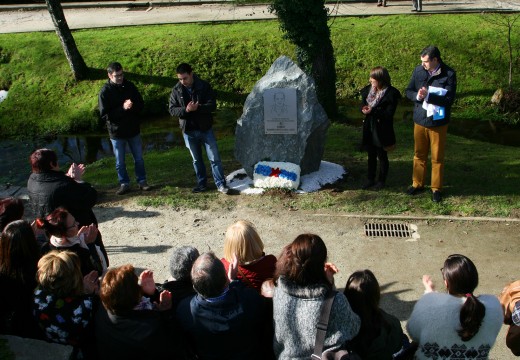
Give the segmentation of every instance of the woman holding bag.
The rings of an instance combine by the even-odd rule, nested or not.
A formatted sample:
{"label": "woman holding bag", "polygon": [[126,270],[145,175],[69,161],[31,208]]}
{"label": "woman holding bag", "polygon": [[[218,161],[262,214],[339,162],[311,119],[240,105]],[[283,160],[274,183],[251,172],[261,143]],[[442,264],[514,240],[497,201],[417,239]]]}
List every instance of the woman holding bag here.
{"label": "woman holding bag", "polygon": [[[393,119],[399,99],[401,95],[399,91],[391,85],[391,80],[388,71],[384,67],[378,66],[371,70],[370,75],[370,84],[361,90],[362,102],[361,111],[365,116],[363,123],[363,132],[362,145],[368,154],[368,170],[367,181],[363,187],[363,189],[373,188],[378,190],[384,188],[389,169],[389,163],[387,153],[395,148],[396,140],[393,125]],[[376,177],[377,159],[379,159],[379,172],[377,182]]]}

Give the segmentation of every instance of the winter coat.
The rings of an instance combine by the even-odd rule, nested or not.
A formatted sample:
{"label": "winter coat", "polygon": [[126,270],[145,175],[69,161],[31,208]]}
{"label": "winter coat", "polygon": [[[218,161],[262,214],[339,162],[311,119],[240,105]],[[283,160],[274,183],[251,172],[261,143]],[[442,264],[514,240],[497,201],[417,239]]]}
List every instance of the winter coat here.
{"label": "winter coat", "polygon": [[[362,145],[372,145],[380,147],[386,147],[394,145],[396,143],[396,139],[393,124],[393,119],[401,94],[396,88],[389,86],[377,105],[372,109],[370,113],[366,115],[363,124],[363,132]],[[371,84],[361,90],[362,102],[362,107],[368,104],[366,100],[371,88]],[[374,132],[378,140],[381,144],[374,144]]]}
{"label": "winter coat", "polygon": [[[412,77],[406,90],[406,95],[414,104],[414,108],[413,119],[416,124],[426,127],[433,127],[445,125],[449,123],[451,114],[451,107],[455,99],[456,91],[456,72],[451,68],[442,62],[439,69],[433,76],[420,65],[415,68],[413,72]],[[423,107],[423,101],[418,101],[417,98],[418,91],[425,86],[427,90],[429,86],[439,87],[447,90],[446,94],[442,96],[429,93],[427,103],[440,106],[445,108],[445,115],[443,119],[437,120],[433,120],[433,116],[427,116],[427,112]]]}
{"label": "winter coat", "polygon": [[[140,132],[140,120],[139,115],[144,107],[144,101],[134,84],[128,80],[124,79],[121,85],[116,84],[108,80],[101,89],[98,100],[101,120],[105,122],[111,139],[124,139],[136,137]],[[132,100],[133,104],[132,108],[127,110],[123,109],[123,104],[128,99]]]}
{"label": "winter coat", "polygon": [[[188,131],[193,131],[197,130],[204,131],[211,129],[213,122],[213,117],[212,112],[216,111],[216,96],[210,84],[193,74],[194,79],[191,94],[179,81],[173,88],[170,96],[169,105],[169,111],[172,116],[179,118],[179,125],[183,132]],[[199,102],[198,110],[193,112],[186,112],[186,106],[190,101]]]}
{"label": "winter coat", "polygon": [[29,195],[29,201],[35,216],[42,218],[46,216],[59,207],[63,207],[71,213],[81,226],[86,226],[92,224],[97,224],[97,220],[92,210],[96,203],[97,199],[97,191],[89,184],[85,182],[77,182],[60,171],[52,171],[31,174],[28,181],[27,187]]}

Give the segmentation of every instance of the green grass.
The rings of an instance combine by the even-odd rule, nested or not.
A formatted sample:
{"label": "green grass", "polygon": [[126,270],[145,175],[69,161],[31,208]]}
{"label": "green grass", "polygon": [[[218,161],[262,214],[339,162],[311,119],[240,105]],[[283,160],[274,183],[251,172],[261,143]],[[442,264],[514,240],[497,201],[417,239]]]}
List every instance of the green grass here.
{"label": "green grass", "polygon": [[[440,204],[433,204],[428,193],[414,197],[404,196],[403,191],[411,181],[413,149],[412,122],[402,120],[409,103],[403,102],[396,116],[397,150],[390,154],[390,173],[386,189],[376,192],[359,190],[366,176],[366,154],[357,151],[361,129],[352,122],[357,116],[357,91],[367,83],[370,68],[381,64],[390,70],[394,86],[403,91],[419,58],[419,52],[426,44],[435,43],[441,50],[444,60],[458,71],[458,97],[455,105],[453,123],[469,124],[499,118],[487,104],[495,89],[507,82],[507,54],[505,48],[505,35],[482,20],[480,15],[459,15],[385,16],[338,18],[331,22],[332,37],[336,55],[338,78],[337,86],[341,117],[346,122],[333,124],[327,139],[324,160],[343,165],[350,174],[342,181],[317,193],[301,195],[273,190],[262,196],[225,197],[213,192],[194,195],[189,192],[195,181],[188,150],[181,146],[164,151],[148,151],[144,157],[150,182],[156,186],[154,192],[137,196],[142,205],[200,208],[248,206],[261,210],[282,209],[370,214],[443,215],[520,217],[520,196],[517,189],[520,175],[518,148],[491,144],[448,133],[445,184],[446,199]],[[136,83],[146,102],[145,115],[166,115],[169,92],[175,81],[175,66],[182,61],[190,62],[201,76],[211,82],[218,94],[219,122],[216,126],[224,168],[228,173],[241,167],[234,159],[234,122],[238,118],[236,108],[277,57],[284,54],[293,57],[294,48],[283,40],[276,21],[224,24],[165,25],[77,31],[73,35],[91,71],[91,80],[74,83],[55,33],[40,33],[0,35],[0,88],[9,88],[9,99],[0,105],[0,137],[21,136],[87,131],[98,127],[97,94],[106,78],[105,65],[115,59],[123,63],[128,78]],[[101,160],[89,166],[85,179],[104,192],[111,192],[117,187],[113,158]],[[514,45],[520,40],[516,29],[513,34]],[[519,58],[515,54],[515,69],[519,68]],[[519,84],[519,74],[514,74],[514,84]]]}
{"label": "green grass", "polygon": [[[7,137],[87,131],[98,128],[97,95],[106,78],[105,68],[109,61],[118,60],[123,64],[128,78],[136,83],[146,101],[145,115],[166,115],[169,92],[175,81],[175,66],[182,61],[190,62],[201,76],[210,81],[218,93],[220,108],[241,105],[254,84],[280,55],[287,55],[294,58],[294,47],[283,39],[276,20],[219,24],[193,24],[146,26],[74,31],[76,43],[90,69],[90,80],[75,83],[55,32],[0,35],[0,88],[9,89],[9,99],[0,105],[0,136]],[[508,64],[504,32],[483,21],[481,15],[470,14],[459,15],[383,16],[337,18],[330,22],[337,65],[337,91],[339,103],[356,97],[358,90],[367,83],[369,70],[376,65],[383,65],[389,69],[394,85],[401,90],[405,88],[414,66],[418,64],[420,50],[429,43],[436,44],[441,50],[444,60],[458,71],[458,97],[455,107],[458,118],[482,120],[482,114],[495,120],[499,118],[488,106],[491,95],[497,88],[506,84]],[[518,48],[519,32],[517,27],[513,32],[513,44]],[[518,51],[515,55],[515,70],[519,68]],[[514,83],[519,84],[519,74],[514,74]]]}
{"label": "green grass", "polygon": [[[395,129],[398,142],[397,149],[390,154],[390,172],[386,188],[378,192],[359,190],[366,179],[366,153],[359,152],[358,146],[361,135],[360,126],[333,124],[329,130],[324,156],[324,160],[343,165],[348,171],[348,175],[341,181],[321,191],[303,195],[281,191],[270,191],[261,196],[223,196],[214,191],[193,195],[190,190],[196,184],[189,153],[184,147],[176,147],[166,151],[152,151],[145,154],[146,166],[150,183],[154,184],[157,190],[151,194],[141,195],[137,198],[139,203],[148,206],[169,206],[175,208],[221,209],[247,206],[263,211],[281,209],[366,214],[428,216],[437,215],[509,217],[520,218],[520,194],[517,189],[520,178],[520,160],[518,156],[518,148],[493,144],[448,134],[445,176],[445,200],[440,204],[433,203],[429,192],[413,197],[404,194],[404,190],[411,182],[413,150],[413,124],[408,120],[402,120],[403,105],[396,117]],[[89,165],[85,178],[99,189],[112,192],[116,186],[116,180],[113,157]],[[233,158],[234,136],[224,135],[218,143],[226,174],[242,166]],[[219,123],[216,132],[225,134],[234,125],[230,123]]]}

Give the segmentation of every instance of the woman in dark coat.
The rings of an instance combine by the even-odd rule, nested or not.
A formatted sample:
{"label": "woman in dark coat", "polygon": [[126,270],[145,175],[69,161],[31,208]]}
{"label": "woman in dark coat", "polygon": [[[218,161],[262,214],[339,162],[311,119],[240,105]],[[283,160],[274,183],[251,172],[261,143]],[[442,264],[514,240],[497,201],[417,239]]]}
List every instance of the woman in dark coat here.
{"label": "woman in dark coat", "polygon": [[[370,188],[379,189],[384,188],[389,169],[389,163],[387,153],[395,148],[396,141],[393,126],[393,117],[395,113],[398,102],[401,96],[400,92],[395,88],[391,86],[391,81],[389,73],[384,67],[379,66],[372,69],[370,73],[370,84],[361,90],[362,102],[361,111],[365,116],[363,124],[363,136],[362,143],[364,148],[368,153],[368,169],[367,182],[362,189],[368,189]],[[376,183],[376,177],[377,159],[379,159],[379,175]]]}
{"label": "woman in dark coat", "polygon": [[[93,224],[97,226],[98,222],[92,209],[95,205],[97,200],[97,191],[88,183],[82,180],[85,169],[83,164],[72,164],[66,173],[60,170],[57,154],[52,150],[43,148],[36,150],[31,154],[29,159],[31,164],[32,172],[28,180],[27,187],[29,197],[29,201],[35,217],[43,219],[55,210],[61,207],[66,209],[77,221],[80,227],[87,226]],[[95,244],[99,246],[105,257],[108,265],[108,257],[102,239],[101,233],[98,231]]]}

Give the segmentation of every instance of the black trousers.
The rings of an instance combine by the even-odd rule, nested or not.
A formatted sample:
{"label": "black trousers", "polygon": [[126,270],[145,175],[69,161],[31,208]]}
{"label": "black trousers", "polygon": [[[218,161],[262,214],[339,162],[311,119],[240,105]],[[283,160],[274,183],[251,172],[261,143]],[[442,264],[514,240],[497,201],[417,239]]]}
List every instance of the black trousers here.
{"label": "black trousers", "polygon": [[376,178],[377,162],[379,158],[379,173],[377,181],[380,182],[385,183],[388,174],[389,168],[389,162],[388,158],[387,153],[382,147],[378,147],[370,144],[365,147],[368,153],[368,181],[374,182]]}

